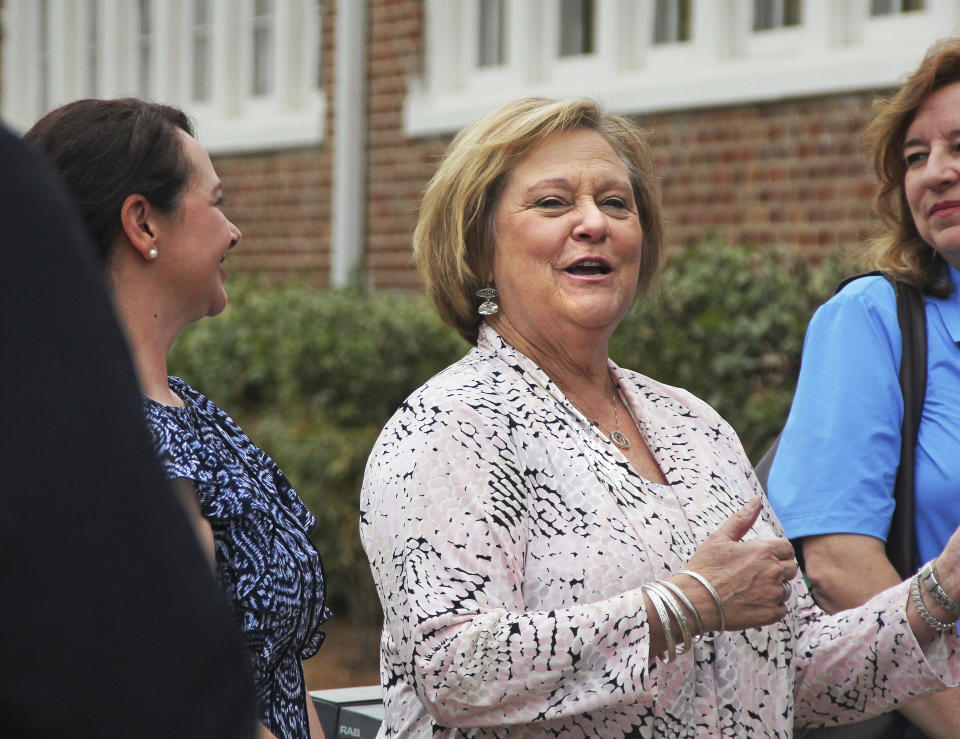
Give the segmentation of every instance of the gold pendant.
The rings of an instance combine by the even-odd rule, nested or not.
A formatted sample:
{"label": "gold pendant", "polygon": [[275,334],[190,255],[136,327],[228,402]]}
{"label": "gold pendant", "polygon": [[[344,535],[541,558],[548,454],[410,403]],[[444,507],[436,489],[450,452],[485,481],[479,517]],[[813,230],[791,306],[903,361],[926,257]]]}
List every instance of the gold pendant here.
{"label": "gold pendant", "polygon": [[629,439],[619,431],[615,430],[610,435],[610,440],[617,446],[622,449],[628,449],[631,447],[631,443]]}

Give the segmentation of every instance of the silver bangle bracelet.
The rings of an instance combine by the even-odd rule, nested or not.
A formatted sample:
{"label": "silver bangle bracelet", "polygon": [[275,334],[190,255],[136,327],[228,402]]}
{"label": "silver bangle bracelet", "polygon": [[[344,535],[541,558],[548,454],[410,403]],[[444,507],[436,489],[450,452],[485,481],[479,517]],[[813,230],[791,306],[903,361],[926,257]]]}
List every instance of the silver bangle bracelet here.
{"label": "silver bangle bracelet", "polygon": [[706,630],[699,613],[693,604],[679,586],[667,580],[657,581],[661,585],[669,589],[683,604],[690,612],[693,616],[697,627],[697,632],[694,636],[693,641],[696,642],[701,640]]}
{"label": "silver bangle bracelet", "polygon": [[726,619],[724,607],[719,595],[715,589],[705,577],[693,571],[686,569],[682,569],[676,574],[684,574],[695,579],[703,585],[708,591],[714,600],[718,609],[720,620],[720,626],[719,631],[726,631]]}
{"label": "silver bangle bracelet", "polygon": [[927,590],[941,607],[955,617],[960,617],[960,603],[957,602],[947,594],[940,581],[934,560],[930,560],[921,569],[919,573],[921,582]]}
{"label": "silver bangle bracelet", "polygon": [[921,618],[934,630],[943,634],[956,628],[955,622],[943,622],[936,618],[927,608],[923,602],[920,590],[920,575],[919,573],[912,578],[911,587],[911,593],[914,604]]}
{"label": "silver bangle bracelet", "polygon": [[647,585],[643,585],[642,590],[647,596],[651,602],[660,620],[665,636],[667,646],[667,650],[665,654],[661,656],[665,663],[670,663],[676,658],[676,647],[668,614],[661,595],[657,592],[653,590]]}
{"label": "silver bangle bracelet", "polygon": [[683,654],[689,651],[692,647],[692,635],[688,619],[684,613],[682,607],[671,591],[664,587],[663,581],[655,581],[647,586],[650,588],[656,590],[661,597],[680,629],[683,643],[677,646],[677,654]]}

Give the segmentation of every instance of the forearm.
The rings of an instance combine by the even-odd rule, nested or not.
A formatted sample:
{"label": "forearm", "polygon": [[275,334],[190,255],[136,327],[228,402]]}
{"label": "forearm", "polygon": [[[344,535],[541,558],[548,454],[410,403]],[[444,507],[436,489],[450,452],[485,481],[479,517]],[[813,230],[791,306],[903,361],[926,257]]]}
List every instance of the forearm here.
{"label": "forearm", "polygon": [[[446,614],[423,621],[405,638],[397,633],[394,643],[404,643],[410,648],[417,694],[438,723],[452,727],[500,726],[556,719],[609,706],[613,702],[633,703],[653,700],[648,681],[649,629],[641,591],[633,590],[602,601],[555,610],[522,613],[502,610],[477,614]],[[495,683],[505,700],[490,701],[490,685]],[[611,682],[611,675],[619,676],[616,683]]]}
{"label": "forearm", "polygon": [[[883,542],[873,537],[847,534],[810,537],[803,540],[802,545],[812,592],[819,605],[829,614],[861,605],[878,593],[901,582],[899,575],[886,557]],[[907,604],[907,616],[911,628],[922,648],[938,634],[923,620],[911,596]],[[955,620],[950,613],[939,606],[925,590],[921,587],[921,597],[928,611],[939,620],[947,622]]]}
{"label": "forearm", "polygon": [[899,709],[901,713],[930,739],[956,739],[960,730],[960,687],[951,689],[917,698],[903,704]]}
{"label": "forearm", "polygon": [[883,542],[873,537],[849,534],[837,534],[804,538],[801,543],[812,594],[820,607],[827,613],[834,613],[861,605],[878,593],[902,581],[885,555]]}
{"label": "forearm", "polygon": [[826,616],[805,596],[800,606],[795,659],[795,707],[797,726],[806,727],[819,726],[832,721],[849,722],[899,708],[900,704],[915,696],[925,695],[960,683],[960,664],[957,638],[950,635],[932,641],[925,646],[910,633],[909,610],[905,607],[910,596],[908,581],[877,594],[867,605]]}
{"label": "forearm", "polygon": [[[900,577],[885,555],[883,542],[872,537],[853,535],[828,535],[805,539],[802,544],[812,591],[819,605],[829,614],[861,605],[878,593],[900,582]],[[904,716],[930,737],[955,737],[960,726],[960,687],[910,700],[898,708]],[[924,622],[911,597],[906,606],[907,620],[921,647],[927,646],[935,637],[937,633]],[[921,588],[921,597],[928,610],[938,619],[949,622],[952,618],[949,613],[942,609]]]}
{"label": "forearm", "polygon": [[312,699],[308,691],[306,694],[306,707],[308,719],[309,733],[309,739],[325,739],[325,735],[322,727]]}

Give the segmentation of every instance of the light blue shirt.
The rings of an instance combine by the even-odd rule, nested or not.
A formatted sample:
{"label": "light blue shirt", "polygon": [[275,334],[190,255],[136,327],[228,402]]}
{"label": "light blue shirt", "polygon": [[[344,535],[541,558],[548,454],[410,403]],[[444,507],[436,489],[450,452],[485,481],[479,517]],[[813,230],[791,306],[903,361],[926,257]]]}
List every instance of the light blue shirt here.
{"label": "light blue shirt", "polygon": [[[893,288],[882,276],[858,278],[817,310],[807,330],[798,386],[769,478],[770,499],[790,538],[829,533],[856,533],[886,539],[894,506],[893,489],[899,459],[903,401],[898,379],[901,354],[901,340]],[[925,298],[928,341],[928,378],[916,454],[915,516],[918,565],[938,555],[960,520],[960,288],[947,299]],[[960,271],[950,266],[950,278],[960,285]]]}

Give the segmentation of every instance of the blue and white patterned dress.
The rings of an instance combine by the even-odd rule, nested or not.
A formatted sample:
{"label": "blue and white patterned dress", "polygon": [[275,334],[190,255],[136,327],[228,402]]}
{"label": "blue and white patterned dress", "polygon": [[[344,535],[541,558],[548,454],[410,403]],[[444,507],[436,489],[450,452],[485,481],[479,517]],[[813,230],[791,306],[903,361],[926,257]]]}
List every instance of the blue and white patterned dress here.
{"label": "blue and white patterned dress", "polygon": [[188,403],[186,407],[169,407],[145,398],[146,417],[156,451],[169,479],[188,478],[198,490],[203,515],[210,522],[215,539],[217,572],[241,629],[260,704],[261,721],[280,739],[309,737],[305,700],[305,685],[301,661],[315,654],[325,637],[320,625],[331,615],[325,604],[326,586],[320,557],[308,534],[316,522],[275,462],[259,449],[219,407],[177,377],[169,377],[170,388]]}

